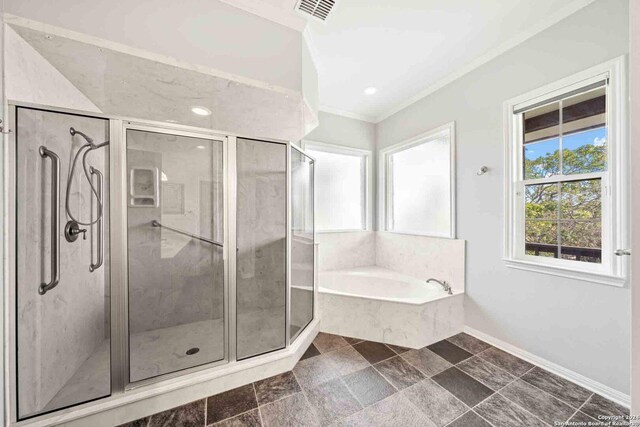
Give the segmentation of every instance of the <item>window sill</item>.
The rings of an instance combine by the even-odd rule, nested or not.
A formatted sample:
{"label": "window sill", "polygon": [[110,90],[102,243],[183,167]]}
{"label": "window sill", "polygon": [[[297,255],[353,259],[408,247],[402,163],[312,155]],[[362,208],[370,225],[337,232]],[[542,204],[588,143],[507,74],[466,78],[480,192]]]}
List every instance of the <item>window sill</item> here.
{"label": "window sill", "polygon": [[365,229],[344,229],[342,230],[316,230],[316,234],[328,234],[345,233],[364,232],[368,232],[373,230]]}
{"label": "window sill", "polygon": [[507,267],[520,270],[531,271],[561,277],[584,281],[618,287],[624,287],[626,283],[626,278],[624,277],[594,272],[588,272],[561,267],[548,265],[542,265],[538,263],[528,261],[513,259],[504,259]]}

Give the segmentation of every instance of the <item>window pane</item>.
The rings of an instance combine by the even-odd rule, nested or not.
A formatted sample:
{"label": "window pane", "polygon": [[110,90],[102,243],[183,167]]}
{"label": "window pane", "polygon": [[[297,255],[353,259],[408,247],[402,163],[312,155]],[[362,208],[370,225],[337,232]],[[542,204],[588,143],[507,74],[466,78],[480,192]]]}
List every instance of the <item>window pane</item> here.
{"label": "window pane", "polygon": [[559,124],[560,116],[560,103],[556,102],[533,109],[524,113],[524,121],[523,125],[524,135],[524,178],[527,179],[548,177],[559,173],[560,169],[560,154],[559,156],[560,142],[559,138],[560,128]]}
{"label": "window pane", "polygon": [[601,224],[600,220],[584,221],[568,220],[570,221],[561,221],[560,225],[561,241],[561,258],[566,259],[586,262],[601,263],[601,257],[602,235]]}
{"label": "window pane", "polygon": [[572,174],[598,172],[606,170],[607,142],[606,111],[606,89],[603,87],[598,89],[563,100],[563,123],[562,130],[563,136],[562,141],[563,151],[562,156],[563,174]]}
{"label": "window pane", "polygon": [[558,248],[557,244],[558,230],[558,221],[532,220],[525,220],[525,248],[526,254],[549,257],[558,257]]}
{"label": "window pane", "polygon": [[448,136],[438,139],[429,141],[390,155],[389,155],[391,203],[389,229],[393,231],[445,236],[449,236],[451,232],[451,206],[450,159],[450,145]]}
{"label": "window pane", "polygon": [[561,183],[561,219],[596,219],[601,217],[601,179],[592,179],[586,180],[567,182]]}
{"label": "window pane", "polygon": [[558,184],[554,183],[550,184],[543,184],[529,185],[525,186],[525,217],[528,219],[551,219],[556,220],[558,217]]}
{"label": "window pane", "polygon": [[360,155],[352,155],[333,153],[310,149],[306,151],[316,160],[316,225],[318,230],[357,230],[365,228],[365,157]]}

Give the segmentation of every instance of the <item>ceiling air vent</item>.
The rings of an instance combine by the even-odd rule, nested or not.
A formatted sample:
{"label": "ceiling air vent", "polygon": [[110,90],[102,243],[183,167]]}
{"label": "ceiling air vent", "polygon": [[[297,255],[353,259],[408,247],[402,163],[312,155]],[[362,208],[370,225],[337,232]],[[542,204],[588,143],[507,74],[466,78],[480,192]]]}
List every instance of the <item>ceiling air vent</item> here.
{"label": "ceiling air vent", "polygon": [[315,18],[320,20],[325,21],[335,4],[335,0],[299,0],[298,4],[296,8],[298,11],[305,15],[309,15]]}

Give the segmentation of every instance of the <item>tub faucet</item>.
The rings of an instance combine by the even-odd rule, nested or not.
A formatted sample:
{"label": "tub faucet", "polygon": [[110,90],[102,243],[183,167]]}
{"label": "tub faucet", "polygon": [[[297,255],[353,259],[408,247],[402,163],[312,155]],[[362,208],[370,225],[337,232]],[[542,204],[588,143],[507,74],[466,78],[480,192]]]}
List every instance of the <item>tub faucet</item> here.
{"label": "tub faucet", "polygon": [[450,285],[445,281],[441,281],[433,278],[431,278],[425,281],[428,283],[433,281],[441,285],[444,290],[450,295],[452,295],[452,289]]}

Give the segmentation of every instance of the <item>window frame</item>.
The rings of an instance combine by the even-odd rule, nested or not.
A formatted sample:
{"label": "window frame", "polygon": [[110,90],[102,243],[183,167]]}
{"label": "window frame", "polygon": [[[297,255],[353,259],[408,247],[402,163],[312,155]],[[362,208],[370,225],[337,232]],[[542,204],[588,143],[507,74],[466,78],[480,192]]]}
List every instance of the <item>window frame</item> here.
{"label": "window frame", "polygon": [[[623,155],[628,151],[627,132],[625,58],[620,57],[509,100],[504,103],[505,153],[505,222],[504,261],[508,267],[614,286],[624,286],[628,269],[626,257],[616,256],[614,251],[628,246],[628,156]],[[603,172],[577,174],[525,180],[523,174],[524,167],[522,124],[522,110],[574,91],[586,88],[602,80],[606,80],[607,170]],[[565,182],[593,178],[601,178],[602,263],[595,263],[529,255],[525,254],[525,217],[524,186],[538,183]]]}
{"label": "window frame", "polygon": [[[333,144],[310,140],[303,140],[301,144],[304,151],[312,150],[324,152],[332,154],[339,154],[363,158],[364,168],[363,186],[364,194],[362,218],[363,228],[349,229],[321,229],[316,226],[316,233],[339,233],[348,232],[371,231],[373,223],[373,186],[372,163],[373,151],[369,150],[354,148],[336,144]],[[315,167],[319,164],[316,160]],[[315,191],[317,192],[317,185]]]}
{"label": "window frame", "polygon": [[[378,185],[379,191],[379,229],[389,233],[452,239],[456,239],[456,145],[455,120],[429,130],[379,151]],[[440,234],[406,230],[400,231],[391,230],[389,224],[392,210],[391,183],[391,170],[390,159],[392,155],[436,139],[448,132],[449,136],[450,156],[450,180],[449,185],[450,221],[449,232]]]}

